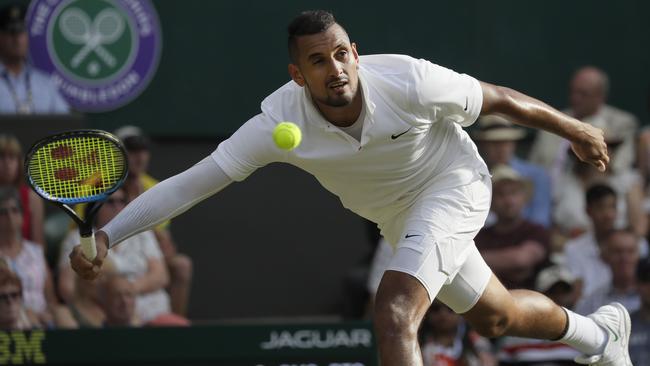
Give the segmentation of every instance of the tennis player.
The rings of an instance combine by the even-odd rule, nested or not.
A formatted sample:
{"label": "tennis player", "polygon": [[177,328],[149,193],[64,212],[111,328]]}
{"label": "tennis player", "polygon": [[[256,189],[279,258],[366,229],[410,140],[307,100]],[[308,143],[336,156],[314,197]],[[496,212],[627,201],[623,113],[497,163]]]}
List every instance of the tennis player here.
{"label": "tennis player", "polygon": [[[557,340],[574,347],[583,353],[576,361],[594,365],[630,365],[627,348],[630,328],[629,314],[618,304],[606,305],[587,318],[560,307],[540,293],[523,290],[508,291],[491,272],[474,245],[473,238],[484,223],[490,206],[491,189],[489,172],[463,127],[471,125],[481,114],[500,114],[522,125],[547,130],[568,139],[578,157],[604,171],[609,161],[602,131],[570,117],[537,100],[510,89],[486,83],[423,60],[401,55],[359,55],[355,45],[330,13],[310,10],[296,17],[289,26],[290,81],[261,102],[261,113],[253,117],[203,161],[143,193],[97,234],[98,258],[90,263],[76,247],[71,255],[73,268],[84,278],[93,279],[98,273],[108,249],[127,238],[182,213],[190,207],[271,162],[286,162],[313,174],[325,188],[339,196],[345,207],[376,223],[395,249],[391,264],[383,277],[376,297],[375,324],[382,366],[422,365],[416,334],[419,325],[432,300],[436,297],[466,319],[475,330],[488,337],[507,335]],[[303,132],[302,145],[291,151],[277,149],[270,134],[279,121],[294,121]]]}

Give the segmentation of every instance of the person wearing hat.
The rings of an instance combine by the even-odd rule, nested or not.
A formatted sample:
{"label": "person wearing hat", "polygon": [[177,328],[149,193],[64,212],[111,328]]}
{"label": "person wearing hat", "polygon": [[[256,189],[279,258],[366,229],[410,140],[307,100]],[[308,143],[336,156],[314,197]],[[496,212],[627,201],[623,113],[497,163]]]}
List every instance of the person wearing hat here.
{"label": "person wearing hat", "polygon": [[650,258],[644,258],[638,262],[636,271],[637,289],[641,302],[640,309],[630,314],[632,327],[630,342],[630,356],[634,365],[650,365]]}
{"label": "person wearing hat", "polygon": [[504,285],[509,289],[520,288],[533,289],[535,276],[548,257],[550,242],[550,234],[547,229],[538,224],[527,220],[523,215],[523,209],[529,197],[532,184],[508,165],[498,165],[492,168],[493,196],[491,209],[496,214],[496,222],[491,226],[481,229],[475,239],[475,243],[485,260]]}
{"label": "person wearing hat", "polygon": [[17,4],[11,4],[0,9],[0,114],[55,114],[68,113],[70,108],[60,94],[56,85],[50,76],[31,65],[27,62],[28,52],[28,35],[25,20],[25,8]]}
{"label": "person wearing hat", "polygon": [[510,121],[502,117],[494,115],[490,115],[479,118],[479,130],[474,134],[474,138],[478,143],[479,151],[489,168],[499,164],[504,164],[508,165],[532,183],[533,187],[532,195],[524,210],[524,218],[548,228],[551,224],[551,185],[549,176],[543,168],[525,161],[515,156],[517,142],[525,137],[526,133],[523,129],[515,127]]}

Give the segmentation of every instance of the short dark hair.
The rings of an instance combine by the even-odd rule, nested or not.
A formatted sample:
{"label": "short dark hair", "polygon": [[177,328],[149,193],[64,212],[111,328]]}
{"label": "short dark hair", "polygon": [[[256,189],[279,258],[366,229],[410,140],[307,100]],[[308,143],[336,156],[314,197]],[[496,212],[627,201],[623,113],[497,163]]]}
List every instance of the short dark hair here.
{"label": "short dark hair", "polygon": [[287,29],[288,31],[288,48],[291,61],[295,63],[297,60],[297,38],[300,36],[317,34],[323,32],[333,25],[338,24],[332,13],[324,10],[309,10],[301,13],[291,21]]}
{"label": "short dark hair", "polygon": [[594,203],[606,197],[610,196],[617,197],[615,190],[608,185],[604,184],[595,184],[590,186],[586,192],[585,198],[586,200],[586,205],[589,206]]}

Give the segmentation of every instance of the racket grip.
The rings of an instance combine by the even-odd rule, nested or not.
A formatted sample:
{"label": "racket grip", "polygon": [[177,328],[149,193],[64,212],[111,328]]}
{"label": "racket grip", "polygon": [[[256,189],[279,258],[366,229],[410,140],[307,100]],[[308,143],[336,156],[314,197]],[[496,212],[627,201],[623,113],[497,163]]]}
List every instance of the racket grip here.
{"label": "racket grip", "polygon": [[84,255],[90,261],[94,260],[97,255],[97,252],[94,233],[91,233],[90,236],[81,236],[81,248]]}

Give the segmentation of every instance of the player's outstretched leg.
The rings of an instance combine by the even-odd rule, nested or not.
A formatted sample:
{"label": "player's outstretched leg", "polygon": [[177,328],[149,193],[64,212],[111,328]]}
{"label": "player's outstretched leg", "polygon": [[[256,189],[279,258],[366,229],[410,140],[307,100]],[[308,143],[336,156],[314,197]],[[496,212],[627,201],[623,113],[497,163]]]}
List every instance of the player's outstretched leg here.
{"label": "player's outstretched leg", "polygon": [[576,314],[557,305],[545,296],[536,292],[525,290],[506,290],[496,277],[492,276],[488,286],[475,306],[462,316],[479,332],[488,337],[496,337],[505,335],[552,340],[556,340],[574,347],[585,355],[576,358],[576,362],[589,365],[600,365],[627,366],[632,365],[628,353],[628,342],[630,331],[630,316],[622,305],[614,304],[601,307],[597,312],[586,317]]}
{"label": "player's outstretched leg", "polygon": [[417,338],[418,328],[430,304],[428,293],[420,282],[410,275],[400,272],[388,270],[384,274],[375,299],[374,322],[378,344],[381,366],[401,366],[405,365],[416,366],[422,365],[422,358]]}

